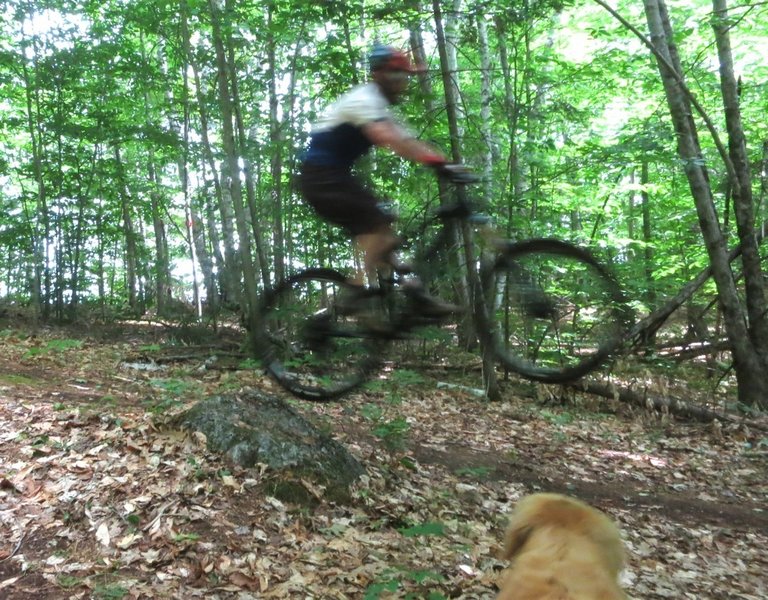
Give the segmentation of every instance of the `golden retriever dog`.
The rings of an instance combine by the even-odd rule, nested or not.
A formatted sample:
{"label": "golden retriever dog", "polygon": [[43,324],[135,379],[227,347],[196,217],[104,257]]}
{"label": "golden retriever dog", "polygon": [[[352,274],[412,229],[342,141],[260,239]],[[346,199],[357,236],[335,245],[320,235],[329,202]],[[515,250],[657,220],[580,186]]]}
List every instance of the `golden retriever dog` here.
{"label": "golden retriever dog", "polygon": [[497,600],[628,600],[618,583],[618,576],[624,565],[624,551],[618,528],[604,513],[577,499],[557,494],[539,493],[522,498],[514,510],[506,533],[503,557],[512,561],[511,566],[502,573]]}

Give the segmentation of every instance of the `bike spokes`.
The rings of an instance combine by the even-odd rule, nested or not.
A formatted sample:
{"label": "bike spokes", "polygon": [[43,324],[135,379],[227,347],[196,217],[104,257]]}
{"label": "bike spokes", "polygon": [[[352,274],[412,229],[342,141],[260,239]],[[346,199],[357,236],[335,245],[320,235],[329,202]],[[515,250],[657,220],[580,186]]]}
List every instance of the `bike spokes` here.
{"label": "bike spokes", "polygon": [[525,376],[542,381],[559,382],[575,379],[601,364],[616,347],[625,329],[627,318],[622,295],[614,279],[585,251],[565,243],[552,240],[536,240],[515,246],[497,261],[488,285],[487,298],[492,303],[495,349],[502,363]]}
{"label": "bike spokes", "polygon": [[267,371],[284,387],[299,397],[312,400],[325,400],[337,397],[360,385],[377,363],[377,340],[370,333],[359,310],[346,305],[343,310],[337,310],[340,298],[350,287],[341,275],[333,271],[315,270],[292,277],[266,296],[260,311],[259,334],[262,338],[256,342],[257,351]]}

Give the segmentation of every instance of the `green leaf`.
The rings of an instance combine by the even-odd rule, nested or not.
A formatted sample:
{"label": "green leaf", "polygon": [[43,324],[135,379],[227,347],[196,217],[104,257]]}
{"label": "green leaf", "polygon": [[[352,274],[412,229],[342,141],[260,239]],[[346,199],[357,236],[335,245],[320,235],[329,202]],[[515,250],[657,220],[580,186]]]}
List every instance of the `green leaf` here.
{"label": "green leaf", "polygon": [[369,585],[364,594],[364,600],[378,600],[384,592],[388,592],[393,593],[397,591],[399,587],[399,583],[394,580],[389,580],[384,582],[379,582]]}
{"label": "green leaf", "polygon": [[406,528],[402,528],[397,531],[406,537],[429,536],[445,536],[444,524],[436,522],[426,522],[421,524]]}

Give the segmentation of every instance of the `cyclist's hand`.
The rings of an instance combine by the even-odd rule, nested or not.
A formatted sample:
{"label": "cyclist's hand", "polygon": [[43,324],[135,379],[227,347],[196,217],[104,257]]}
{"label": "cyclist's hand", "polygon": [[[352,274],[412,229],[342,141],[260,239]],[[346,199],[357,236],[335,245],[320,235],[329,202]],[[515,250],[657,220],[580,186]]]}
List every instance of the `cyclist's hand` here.
{"label": "cyclist's hand", "polygon": [[467,184],[479,181],[479,176],[466,166],[458,163],[446,163],[436,167],[436,171],[440,177],[442,177],[455,184]]}

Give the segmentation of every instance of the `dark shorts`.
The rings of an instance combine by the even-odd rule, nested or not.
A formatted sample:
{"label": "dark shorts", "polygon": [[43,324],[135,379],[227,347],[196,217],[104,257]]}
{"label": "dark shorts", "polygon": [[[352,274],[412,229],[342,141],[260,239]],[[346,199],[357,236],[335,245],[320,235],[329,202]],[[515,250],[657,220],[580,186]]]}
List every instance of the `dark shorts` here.
{"label": "dark shorts", "polygon": [[381,200],[365,187],[346,169],[306,165],[301,168],[299,177],[300,189],[304,198],[322,218],[344,229],[353,236],[374,232],[393,222],[393,217],[379,207]]}

